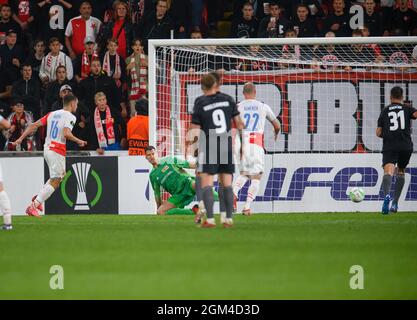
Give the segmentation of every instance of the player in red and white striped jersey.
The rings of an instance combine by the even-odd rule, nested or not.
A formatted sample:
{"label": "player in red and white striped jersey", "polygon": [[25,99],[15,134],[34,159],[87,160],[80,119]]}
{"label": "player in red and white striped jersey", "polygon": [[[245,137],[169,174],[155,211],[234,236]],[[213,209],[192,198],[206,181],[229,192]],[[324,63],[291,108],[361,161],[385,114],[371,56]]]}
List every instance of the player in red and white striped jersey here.
{"label": "player in red and white striped jersey", "polygon": [[[256,99],[256,89],[253,83],[247,82],[243,88],[243,94],[246,99],[238,104],[238,108],[241,117],[245,125],[242,141],[243,147],[243,155],[239,165],[240,169],[240,174],[235,181],[233,188],[236,199],[240,190],[250,178],[251,184],[249,188],[246,203],[242,212],[245,215],[251,215],[250,207],[258,192],[261,178],[264,168],[264,130],[266,119],[270,121],[274,129],[276,139],[280,129],[280,125],[278,120],[269,106],[257,100]],[[235,150],[240,150],[240,148],[235,146]],[[240,142],[237,138],[236,143]]]}
{"label": "player in red and white striped jersey", "polygon": [[71,132],[76,122],[76,118],[73,113],[77,111],[78,100],[75,96],[70,95],[63,97],[63,109],[49,113],[28,127],[18,139],[13,143],[18,146],[29,135],[35,132],[40,126],[47,126],[47,134],[44,147],[44,156],[49,168],[50,178],[41,189],[37,196],[33,198],[31,203],[26,210],[27,215],[39,217],[39,211],[43,210],[42,205],[53,193],[58,187],[66,172],[65,168],[66,142],[67,139],[75,142],[81,147],[85,146],[87,142],[77,138]]}
{"label": "player in red and white striped jersey", "polygon": [[65,33],[66,38],[65,43],[67,48],[71,59],[75,59],[76,56],[81,55],[84,51],[84,40],[88,37],[94,41],[98,35],[101,25],[102,24],[100,20],[94,17],[91,17],[92,9],[91,5],[87,0],[81,4],[80,9],[80,15],[74,18],[69,21]]}

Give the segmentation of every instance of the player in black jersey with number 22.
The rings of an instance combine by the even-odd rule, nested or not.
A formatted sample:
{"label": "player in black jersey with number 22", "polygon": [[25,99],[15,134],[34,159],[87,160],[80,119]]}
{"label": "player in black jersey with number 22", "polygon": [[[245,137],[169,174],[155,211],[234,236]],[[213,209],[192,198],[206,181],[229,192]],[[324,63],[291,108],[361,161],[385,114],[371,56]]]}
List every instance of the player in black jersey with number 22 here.
{"label": "player in black jersey with number 22", "polygon": [[204,94],[196,99],[193,112],[190,129],[190,134],[187,135],[187,144],[191,144],[195,141],[196,133],[196,129],[200,129],[198,138],[199,146],[199,151],[198,160],[201,177],[202,196],[207,215],[207,219],[200,226],[208,228],[216,226],[213,211],[213,185],[214,175],[217,175],[220,183],[219,192],[219,200],[222,206],[226,211],[226,216],[221,216],[221,222],[224,227],[231,227],[233,224],[232,216],[234,195],[232,185],[232,175],[234,172],[235,164],[233,160],[232,133],[232,126],[233,122],[240,135],[244,126],[237,109],[236,103],[232,97],[217,91],[216,80],[210,73],[202,77],[201,82],[201,87]]}
{"label": "player in black jersey with number 22", "polygon": [[[398,202],[404,185],[405,179],[404,175],[413,151],[413,145],[411,137],[411,120],[417,119],[417,109],[407,106],[403,104],[403,89],[397,86],[391,89],[391,104],[387,106],[382,110],[378,120],[378,125],[376,131],[376,135],[383,139],[383,150],[382,148],[384,175],[382,183],[382,187],[384,194],[384,200],[381,213],[386,214],[398,211]],[[397,179],[395,189],[394,198],[391,199],[390,190],[396,163],[397,165]],[[390,209],[389,206],[391,200],[393,200]]]}

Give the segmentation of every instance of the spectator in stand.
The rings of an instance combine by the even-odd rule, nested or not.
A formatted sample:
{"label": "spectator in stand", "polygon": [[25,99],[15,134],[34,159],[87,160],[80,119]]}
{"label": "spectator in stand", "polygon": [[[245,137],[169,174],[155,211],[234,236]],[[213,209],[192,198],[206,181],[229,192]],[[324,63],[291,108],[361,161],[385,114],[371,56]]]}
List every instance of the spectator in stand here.
{"label": "spectator in stand", "polygon": [[297,0],[296,1],[292,1],[292,17],[296,17],[296,12],[299,4],[304,4],[302,5],[308,6],[307,7],[309,11],[309,16],[313,19],[320,18],[324,18],[325,14],[319,0]]}
{"label": "spectator in stand", "polygon": [[23,64],[24,54],[23,49],[20,45],[16,44],[17,40],[17,33],[13,30],[8,30],[6,37],[6,43],[0,46],[0,62],[1,64],[0,69],[1,75],[6,76],[12,83],[18,79],[20,75],[20,67],[22,62]]}
{"label": "spectator in stand", "polygon": [[139,24],[145,16],[149,13],[154,10],[154,0],[128,0],[124,1],[128,4],[132,24]]}
{"label": "spectator in stand", "polygon": [[88,137],[88,148],[91,150],[96,150],[99,154],[103,154],[104,150],[113,151],[121,150],[122,145],[126,145],[125,133],[126,129],[124,123],[120,117],[120,114],[113,108],[108,105],[106,95],[102,92],[97,92],[94,97],[96,106],[89,122],[88,123],[89,136]]}
{"label": "spectator in stand", "polygon": [[142,24],[140,24],[138,28],[140,37],[144,42],[144,49],[146,54],[147,52],[148,45],[147,43],[149,39],[170,39],[170,32],[173,27],[173,23],[170,17],[167,12],[168,10],[168,5],[167,0],[156,0],[156,10],[145,17]]}
{"label": "spectator in stand", "polygon": [[67,26],[65,33],[65,42],[69,55],[72,60],[76,59],[76,57],[83,54],[84,50],[85,38],[90,38],[94,43],[99,32],[101,25],[101,21],[96,18],[91,16],[92,10],[91,4],[87,1],[84,1],[81,5],[79,11],[81,15],[70,20]]}
{"label": "spectator in stand", "polygon": [[64,66],[58,66],[56,70],[56,80],[51,82],[47,85],[44,97],[42,115],[44,115],[52,111],[52,106],[54,102],[58,100],[60,91],[60,88],[64,85],[68,85],[72,88],[74,88],[75,84],[67,78],[66,67]]}
{"label": "spectator in stand", "polygon": [[106,51],[107,40],[113,38],[117,39],[118,43],[118,54],[124,59],[131,54],[131,50],[130,45],[135,37],[135,33],[134,26],[130,21],[130,17],[128,12],[128,8],[127,3],[116,0],[113,6],[115,11],[113,20],[106,23],[102,27],[98,36],[97,41],[99,48],[101,54]]}
{"label": "spectator in stand", "polygon": [[258,34],[258,38],[277,38],[284,37],[285,32],[289,25],[289,21],[281,14],[280,5],[276,2],[271,1],[269,5],[270,15],[262,19],[259,25]]}
{"label": "spectator in stand", "polygon": [[397,0],[398,8],[393,11],[392,17],[390,25],[390,30],[396,29],[400,29],[404,31],[405,35],[410,35],[412,31],[417,25],[417,13],[413,10],[408,7],[408,0]]}
{"label": "spectator in stand", "polygon": [[39,16],[35,19],[39,22],[39,35],[46,41],[54,37],[59,39],[60,43],[65,43],[65,27],[71,17],[71,13],[72,5],[70,0],[45,0],[43,1],[39,1],[37,5],[39,6],[38,12]]}
{"label": "spectator in stand", "polygon": [[286,17],[288,20],[292,18],[291,17],[293,13],[294,0],[278,0],[277,2],[279,3],[281,12],[281,15]]}
{"label": "spectator in stand", "polygon": [[84,41],[84,49],[83,53],[77,56],[73,63],[74,69],[75,79],[78,84],[82,80],[87,78],[90,74],[90,69],[92,60],[99,59],[98,51],[97,53],[96,49],[96,44],[92,37],[86,37]]}
{"label": "spectator in stand", "polygon": [[365,10],[364,19],[364,23],[368,26],[369,30],[370,36],[382,36],[383,32],[382,19],[382,15],[380,12],[376,12],[375,10],[376,4],[375,0],[366,0],[364,4]]}
{"label": "spectator in stand", "polygon": [[346,9],[345,0],[333,0],[332,4],[333,8],[333,12],[328,14],[328,15],[324,22],[324,28],[323,32],[326,33],[330,31],[334,32],[337,37],[351,37],[352,31],[350,28],[350,15]]}
{"label": "spectator in stand", "polygon": [[247,1],[243,6],[242,10],[242,14],[234,19],[232,23],[230,37],[233,38],[256,38],[258,33],[258,27],[259,23],[254,14],[253,5]]}
{"label": "spectator in stand", "polygon": [[1,16],[0,23],[0,45],[4,44],[6,40],[6,33],[10,30],[15,30],[16,33],[19,40],[22,38],[22,31],[20,26],[17,22],[12,19],[12,13],[11,6],[8,4],[4,4],[1,6],[0,15]]}
{"label": "spectator in stand", "polygon": [[60,51],[61,44],[58,38],[54,37],[49,40],[49,46],[50,52],[46,55],[42,61],[39,73],[39,77],[44,85],[55,80],[56,80],[56,70],[58,66],[65,66],[68,80],[71,80],[73,77],[73,66],[71,60],[64,52]]}
{"label": "spectator in stand", "polygon": [[306,4],[298,4],[296,10],[296,16],[293,20],[292,24],[294,29],[296,33],[298,38],[307,37],[318,37],[318,31],[316,22],[309,15],[309,10]]}
{"label": "spectator in stand", "polygon": [[90,112],[93,112],[95,108],[95,94],[99,92],[103,92],[108,98],[110,107],[113,108],[112,112],[117,113],[122,112],[123,118],[127,118],[127,111],[125,106],[121,102],[120,89],[119,91],[114,80],[105,73],[102,69],[101,63],[99,59],[91,61],[91,69],[90,76],[80,82],[78,90],[77,95],[80,99],[86,106]]}
{"label": "spectator in stand", "polygon": [[203,39],[203,37],[202,32],[196,29],[192,30],[190,35],[190,39]]}
{"label": "spectator in stand", "polygon": [[128,152],[129,155],[145,155],[145,149],[149,144],[149,127],[148,104],[148,100],[146,96],[144,96],[136,102],[135,107],[135,115],[131,118],[127,124],[127,130]]}
{"label": "spectator in stand", "polygon": [[20,98],[25,106],[26,111],[28,111],[32,113],[34,120],[39,120],[41,112],[40,107],[40,84],[38,78],[33,77],[31,65],[27,64],[22,64],[21,72],[22,74],[22,78],[14,83],[12,87],[12,96]]}
{"label": "spectator in stand", "polygon": [[[342,60],[340,54],[342,52],[341,47],[332,44],[328,45],[323,45],[316,47],[313,53],[313,60],[322,63],[320,64],[318,63],[313,65],[313,69],[320,70],[336,70],[341,69],[340,63]],[[326,33],[325,37],[335,37],[335,33],[331,31]]]}
{"label": "spectator in stand", "polygon": [[52,103],[51,112],[59,110],[63,108],[63,99],[68,95],[73,95],[73,91],[71,86],[67,84],[64,85],[59,88],[59,94],[55,101]]}
{"label": "spectator in stand", "polygon": [[[7,130],[3,130],[3,135],[7,140],[4,146],[4,151],[16,151],[16,146],[11,143],[16,141],[27,127],[34,122],[31,112],[25,111],[25,107],[23,101],[18,98],[14,98],[11,104],[12,113],[9,115],[8,120],[12,126]],[[33,134],[23,140],[22,144],[20,146],[21,151],[36,151],[35,135]]]}
{"label": "spectator in stand", "polygon": [[144,52],[142,43],[140,39],[135,39],[132,45],[133,54],[126,59],[126,68],[127,74],[130,78],[128,82],[128,95],[130,110],[130,115],[133,116],[136,110],[135,107],[137,102],[141,97],[147,93],[148,87],[148,59]]}
{"label": "spectator in stand", "polygon": [[36,26],[34,22],[35,18],[36,10],[37,10],[35,0],[9,0],[9,3],[12,9],[13,15],[13,20],[17,22],[21,28],[23,32],[23,43],[26,45],[31,45],[34,37],[36,34]]}
{"label": "spectator in stand", "polygon": [[[261,21],[265,16],[265,15],[269,14],[269,0],[238,0],[234,1],[234,18],[241,16],[242,11],[244,3],[251,3],[254,11],[254,16],[258,19],[256,20]],[[265,4],[265,10],[264,7],[264,2]]]}
{"label": "spectator in stand", "polygon": [[122,91],[122,84],[125,83],[126,77],[126,63],[124,59],[117,53],[118,46],[118,42],[115,38],[107,39],[107,51],[102,58],[102,63],[103,69],[109,77],[113,78],[119,90]]}
{"label": "spectator in stand", "polygon": [[[114,0],[72,0],[71,2],[73,6],[72,14],[74,18],[76,16],[79,14],[79,10],[81,6],[84,2],[88,2],[91,4],[92,10],[91,16],[96,17],[102,21],[103,18],[107,9],[111,9],[113,4]],[[138,2],[138,0],[131,0],[129,1],[134,1]]]}
{"label": "spectator in stand", "polygon": [[33,50],[29,55],[25,62],[26,64],[30,64],[32,67],[33,76],[38,78],[39,76],[39,72],[43,58],[45,57],[45,43],[42,39],[38,39],[34,41]]}

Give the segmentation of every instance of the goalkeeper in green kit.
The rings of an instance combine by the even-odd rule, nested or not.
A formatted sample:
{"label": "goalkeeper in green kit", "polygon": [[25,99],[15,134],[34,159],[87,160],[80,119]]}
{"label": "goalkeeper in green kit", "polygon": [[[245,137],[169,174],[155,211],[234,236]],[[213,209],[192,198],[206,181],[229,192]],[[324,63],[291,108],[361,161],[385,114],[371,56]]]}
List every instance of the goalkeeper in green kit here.
{"label": "goalkeeper in green kit", "polygon": [[[153,168],[150,174],[150,179],[152,187],[154,191],[158,215],[195,215],[198,210],[198,206],[194,206],[193,210],[189,209],[184,209],[184,207],[188,205],[194,200],[195,194],[195,178],[186,172],[184,169],[191,169],[196,168],[196,163],[190,163],[190,162],[174,156],[170,157],[170,156],[159,159],[155,147],[151,146],[145,147],[145,154],[146,158]],[[171,195],[168,200],[162,203],[161,196],[161,187]],[[216,199],[218,197],[217,193],[213,191]]]}

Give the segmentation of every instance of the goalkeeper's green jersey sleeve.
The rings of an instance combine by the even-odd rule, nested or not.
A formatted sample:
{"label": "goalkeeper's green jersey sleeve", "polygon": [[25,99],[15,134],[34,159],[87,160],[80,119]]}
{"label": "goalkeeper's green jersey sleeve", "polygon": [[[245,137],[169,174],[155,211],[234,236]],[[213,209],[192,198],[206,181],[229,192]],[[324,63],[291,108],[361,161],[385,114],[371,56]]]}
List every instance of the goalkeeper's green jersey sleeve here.
{"label": "goalkeeper's green jersey sleeve", "polygon": [[191,168],[188,161],[175,157],[170,156],[161,159],[157,167],[152,170],[150,174],[150,179],[154,192],[156,198],[160,198],[160,192],[161,185],[164,190],[173,195],[180,193],[186,180],[189,180],[190,175],[181,169]]}

